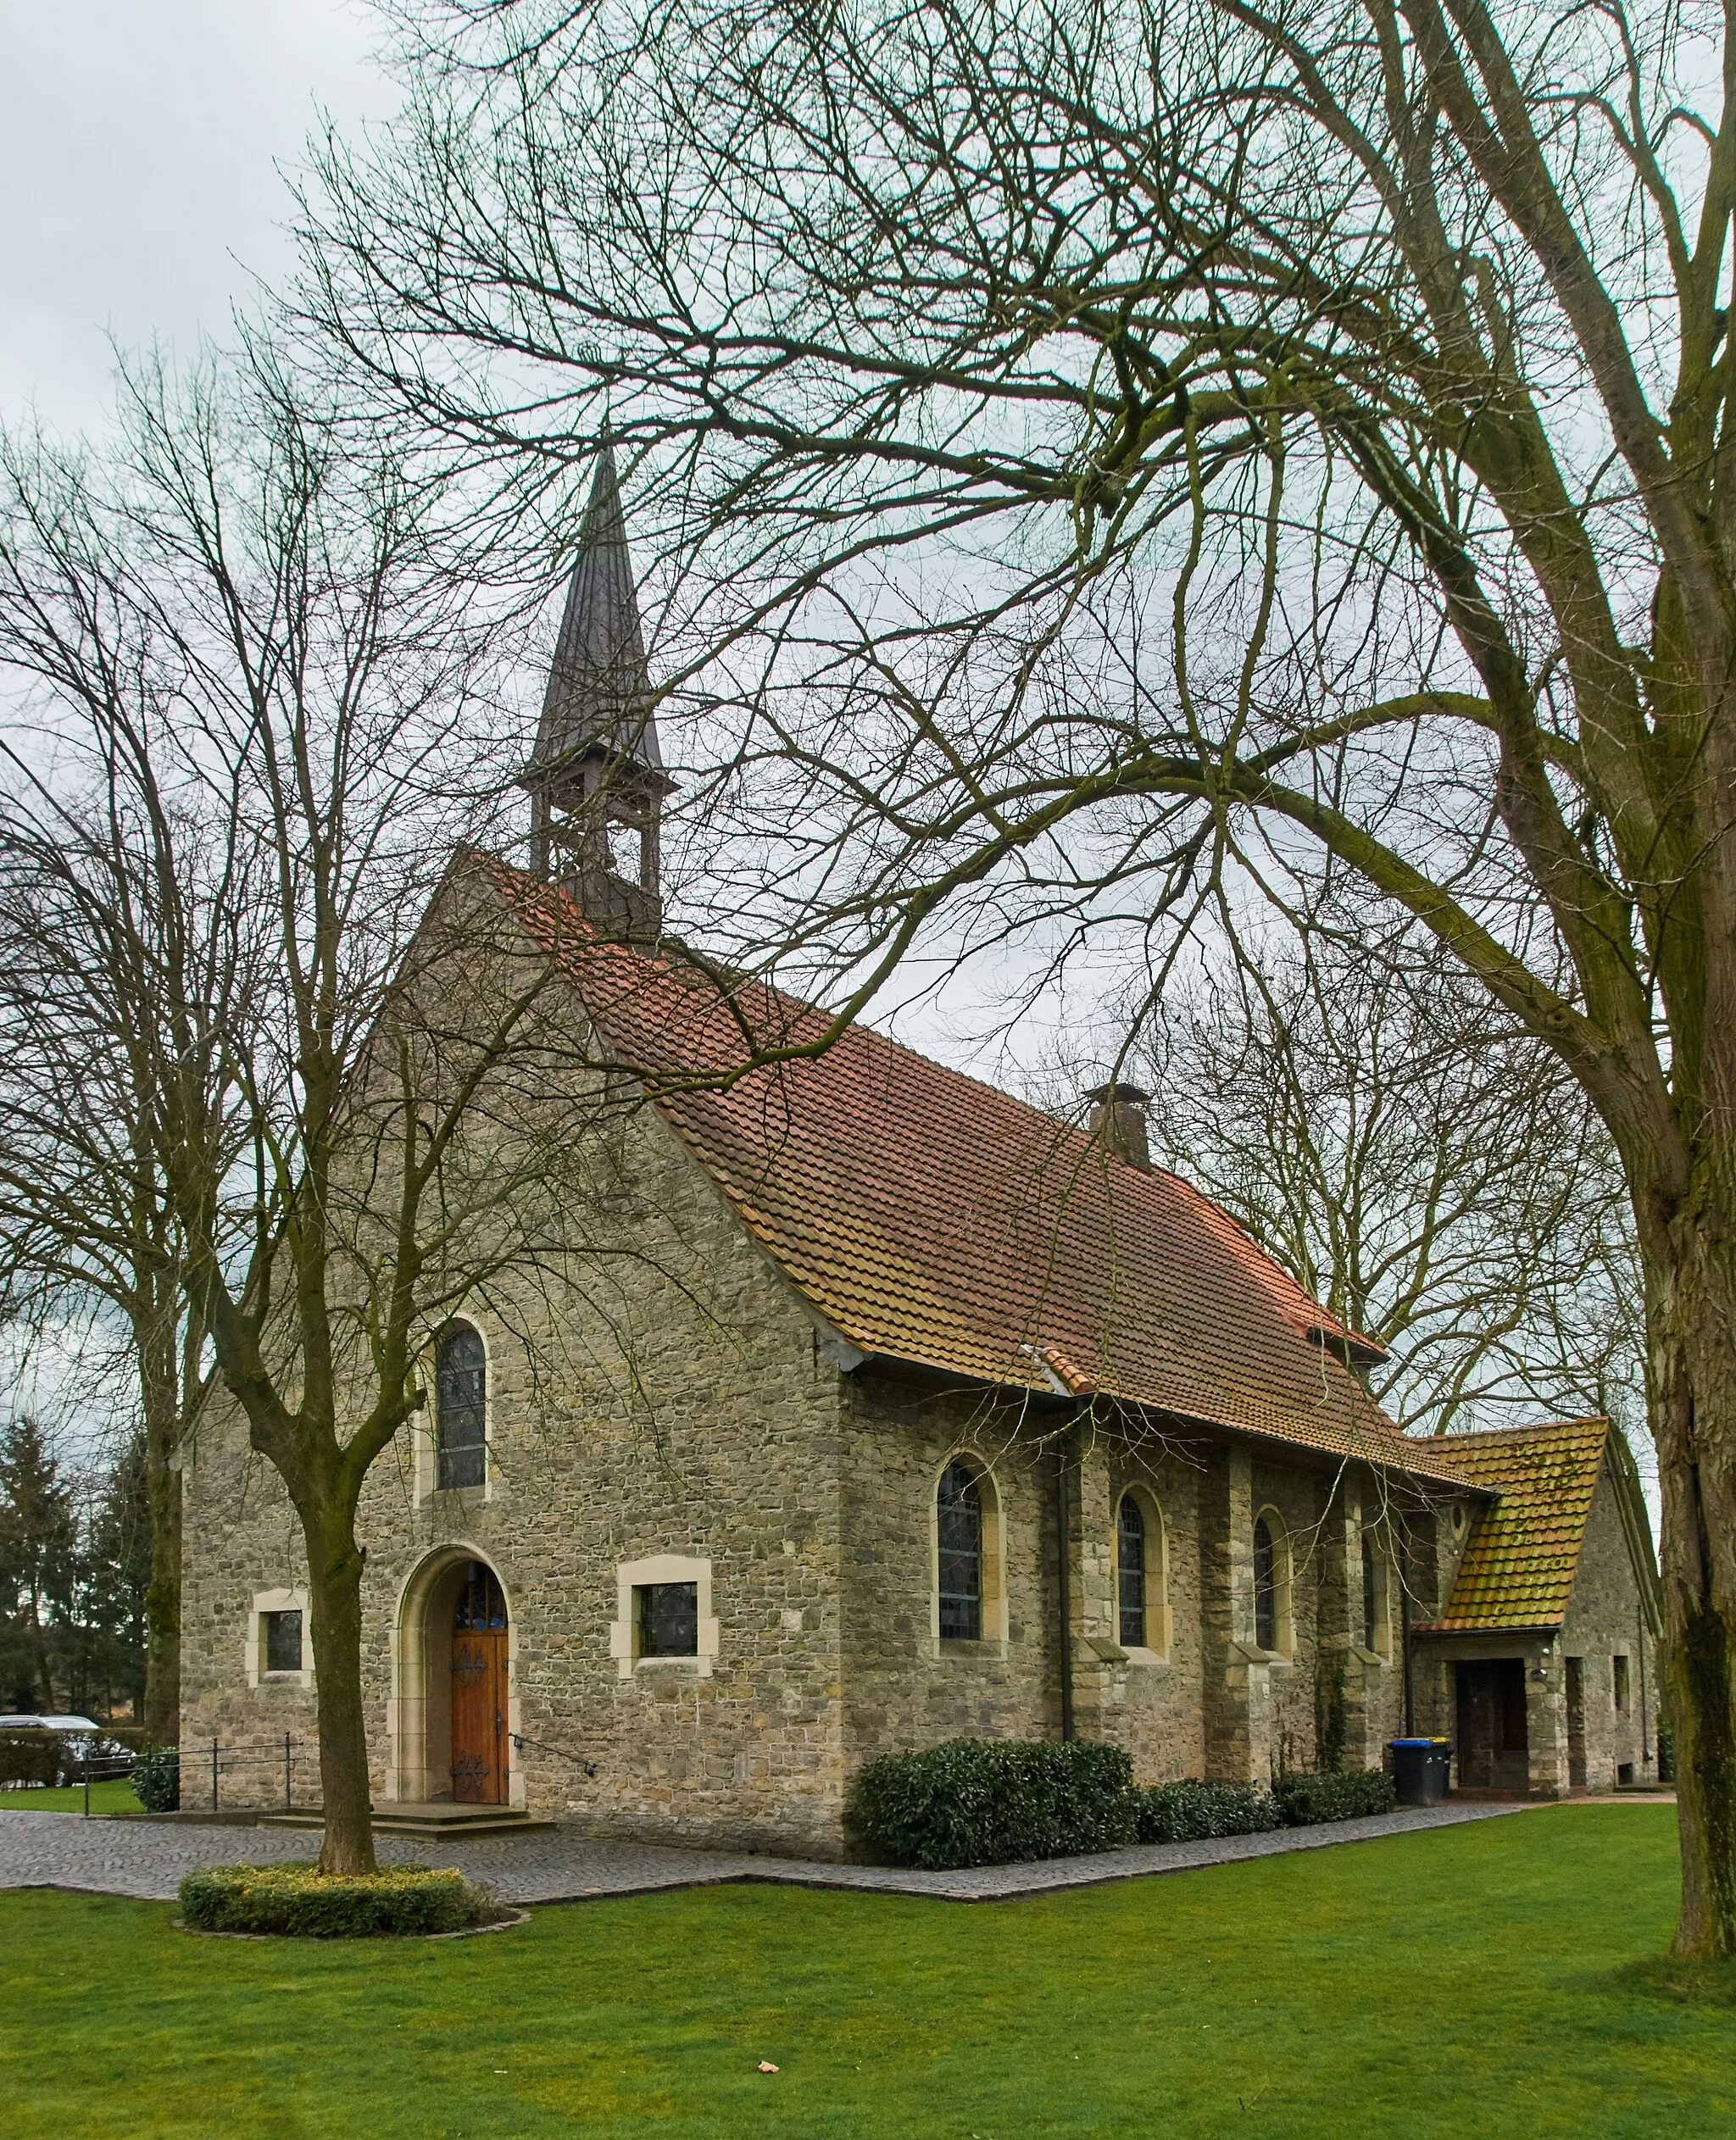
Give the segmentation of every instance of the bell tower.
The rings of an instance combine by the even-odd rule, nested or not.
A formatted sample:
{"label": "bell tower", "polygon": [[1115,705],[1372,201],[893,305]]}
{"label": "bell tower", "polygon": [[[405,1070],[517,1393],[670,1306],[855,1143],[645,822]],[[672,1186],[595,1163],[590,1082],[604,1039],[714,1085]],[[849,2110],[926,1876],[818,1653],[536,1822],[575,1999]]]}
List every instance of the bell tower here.
{"label": "bell tower", "polygon": [[601,933],[637,940],[654,939],[660,931],[659,832],[663,802],[674,786],[663,768],[612,447],[602,442],[545,692],[535,749],[518,782],[531,798],[531,867],[564,884]]}

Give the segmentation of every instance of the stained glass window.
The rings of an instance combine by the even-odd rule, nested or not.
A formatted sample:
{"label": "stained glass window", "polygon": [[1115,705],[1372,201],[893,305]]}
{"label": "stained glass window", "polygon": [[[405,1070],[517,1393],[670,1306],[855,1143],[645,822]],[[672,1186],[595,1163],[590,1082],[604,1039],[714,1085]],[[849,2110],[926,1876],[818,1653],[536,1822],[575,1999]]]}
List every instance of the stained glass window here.
{"label": "stained glass window", "polygon": [[1267,1519],[1262,1516],[1256,1520],[1254,1533],[1254,1563],[1255,1640],[1259,1648],[1275,1652],[1277,1642],[1277,1555],[1272,1531]]}
{"label": "stained glass window", "polygon": [[1377,1605],[1377,1562],[1371,1537],[1365,1530],[1361,1541],[1363,1643],[1365,1649],[1376,1651],[1379,1631]]}
{"label": "stained glass window", "polygon": [[436,1430],[438,1487],[443,1489],[481,1487],[486,1483],[486,1352],[481,1334],[469,1323],[449,1324],[437,1342],[436,1381]]}
{"label": "stained glass window", "polygon": [[696,1582],[646,1585],[638,1588],[639,1626],[639,1654],[649,1657],[690,1656],[697,1654],[698,1614]]}
{"label": "stained glass window", "polygon": [[1146,1645],[1146,1615],[1145,1524],[1143,1512],[1132,1492],[1122,1495],[1118,1511],[1116,1529],[1119,1627],[1119,1643],[1125,1648],[1143,1648]]}
{"label": "stained glass window", "polygon": [[498,1630],[507,1626],[507,1613],[504,1593],[495,1572],[483,1562],[471,1561],[466,1564],[464,1582],[458,1597],[453,1623],[456,1629],[469,1631]]}
{"label": "stained glass window", "polygon": [[939,1630],[942,1640],[980,1640],[982,1631],[982,1499],[979,1482],[964,1462],[954,1460],[942,1475],[938,1492]]}
{"label": "stained glass window", "polygon": [[303,1615],[299,1609],[270,1611],[260,1615],[264,1624],[265,1670],[270,1673],[301,1671],[303,1668]]}

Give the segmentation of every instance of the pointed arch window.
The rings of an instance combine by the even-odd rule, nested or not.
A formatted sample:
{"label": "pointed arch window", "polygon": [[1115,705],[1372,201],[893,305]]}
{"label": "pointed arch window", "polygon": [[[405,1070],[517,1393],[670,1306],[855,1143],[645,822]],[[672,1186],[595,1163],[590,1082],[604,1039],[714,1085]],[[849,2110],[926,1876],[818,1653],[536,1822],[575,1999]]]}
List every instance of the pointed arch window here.
{"label": "pointed arch window", "polygon": [[440,1489],[476,1487],[486,1484],[487,1358],[481,1334],[470,1323],[453,1322],[441,1333],[436,1348],[436,1427],[437,1483]]}
{"label": "pointed arch window", "polygon": [[1377,1592],[1377,1567],[1374,1547],[1370,1533],[1365,1528],[1361,1539],[1362,1613],[1363,1647],[1371,1653],[1378,1649],[1380,1632]]}
{"label": "pointed arch window", "polygon": [[955,1459],[943,1471],[937,1492],[939,1632],[942,1641],[979,1641],[982,1636],[982,1498],[979,1481],[965,1463]]}
{"label": "pointed arch window", "polygon": [[1261,1649],[1272,1652],[1277,1646],[1277,1548],[1271,1525],[1264,1515],[1255,1521],[1254,1534],[1254,1570],[1255,1642]]}
{"label": "pointed arch window", "polygon": [[1123,1648],[1141,1649],[1147,1648],[1147,1541],[1145,1517],[1133,1492],[1124,1492],[1119,1504],[1116,1520],[1118,1640]]}

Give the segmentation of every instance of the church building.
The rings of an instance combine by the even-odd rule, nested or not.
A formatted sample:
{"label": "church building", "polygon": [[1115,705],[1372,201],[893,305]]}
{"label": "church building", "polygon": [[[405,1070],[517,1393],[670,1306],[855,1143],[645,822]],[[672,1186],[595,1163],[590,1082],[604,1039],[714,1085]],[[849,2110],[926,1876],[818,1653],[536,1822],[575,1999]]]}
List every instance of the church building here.
{"label": "church building", "polygon": [[[1322,1311],[1225,1212],[1149,1159],[1141,1092],[1104,1084],[1066,1123],[861,1027],[814,1056],[756,1065],[746,1037],[770,1021],[790,1046],[821,1031],[820,1014],[768,991],[741,992],[662,936],[658,830],[667,795],[615,470],[603,452],[528,767],[531,865],[479,864],[478,889],[528,956],[548,960],[604,1057],[654,1094],[623,1132],[624,1192],[656,1242],[508,1314],[476,1302],[429,1333],[429,1404],[364,1494],[364,1677],[376,1814],[442,1805],[571,1820],[596,1835],[836,1857],[849,1851],[848,1787],[864,1760],[963,1736],[1101,1738],[1126,1747],[1139,1778],[1266,1781],[1279,1770],[1379,1766],[1388,1739],[1410,1731],[1453,1738],[1459,1788],[1550,1796],[1657,1780],[1656,1584],[1645,1512],[1625,1442],[1601,1420],[1422,1441],[1399,1433],[1365,1386],[1380,1349]],[[233,1416],[205,1421],[184,1466],[183,1747],[314,1739],[304,1560],[288,1503]],[[281,1779],[264,1768],[225,1794],[281,1804]]]}

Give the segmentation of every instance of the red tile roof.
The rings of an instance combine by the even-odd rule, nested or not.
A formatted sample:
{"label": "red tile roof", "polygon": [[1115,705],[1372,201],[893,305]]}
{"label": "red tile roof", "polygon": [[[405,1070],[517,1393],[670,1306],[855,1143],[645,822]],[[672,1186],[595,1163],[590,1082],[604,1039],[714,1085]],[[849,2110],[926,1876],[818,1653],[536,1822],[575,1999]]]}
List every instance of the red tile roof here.
{"label": "red tile roof", "polygon": [[1510,1628],[1559,1626],[1566,1611],[1598,1476],[1614,1431],[1606,1418],[1591,1418],[1540,1424],[1519,1429],[1446,1436],[1435,1445],[1468,1483],[1494,1492],[1500,1498],[1477,1513],[1445,1611],[1437,1621],[1419,1626],[1417,1631],[1470,1633]]}
{"label": "red tile roof", "polygon": [[670,1121],[784,1272],[830,1326],[860,1350],[1015,1388],[1102,1395],[1334,1456],[1354,1455],[1444,1482],[1459,1476],[1433,1444],[1401,1437],[1347,1369],[1309,1333],[1347,1334],[1221,1209],[1173,1174],[1127,1164],[1077,1129],[858,1026],[812,1058],[750,1066],[755,1050],[800,1048],[824,1032],[824,1014],[755,984],[725,987],[693,964],[598,939],[560,891],[499,865],[495,882],[531,936],[570,977],[616,1060],[643,1076]]}

